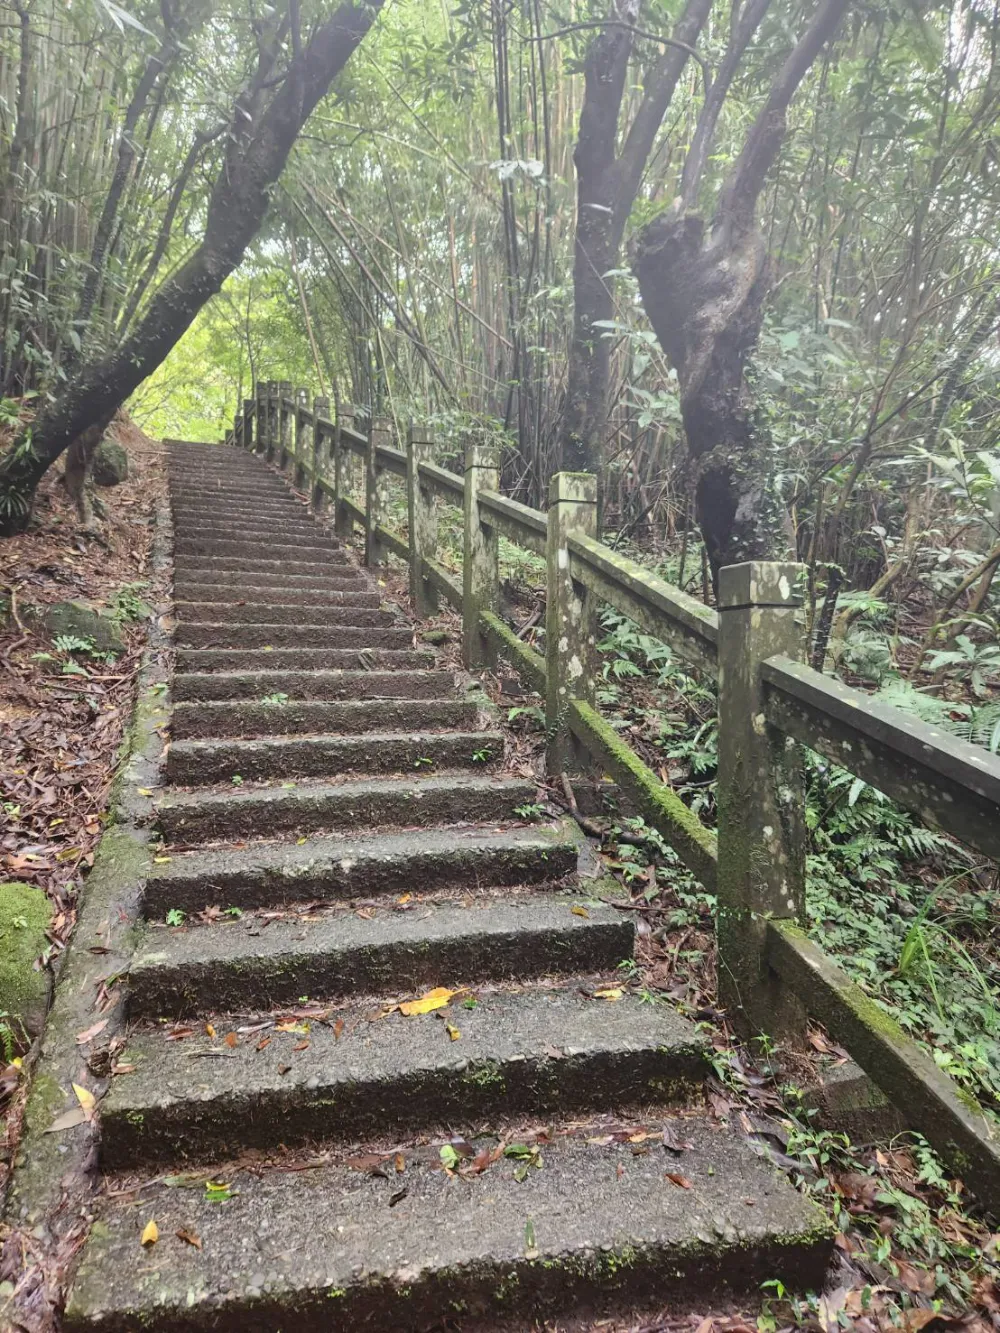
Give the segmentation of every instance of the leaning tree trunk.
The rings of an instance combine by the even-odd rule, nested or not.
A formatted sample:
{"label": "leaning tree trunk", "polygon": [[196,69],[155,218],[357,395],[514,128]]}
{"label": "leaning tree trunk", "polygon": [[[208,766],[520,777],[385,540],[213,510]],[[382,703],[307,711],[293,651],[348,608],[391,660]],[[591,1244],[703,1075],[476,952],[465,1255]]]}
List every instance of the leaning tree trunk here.
{"label": "leaning tree trunk", "polygon": [[660,218],[644,230],[635,268],[645,308],[659,340],[679,376],[681,411],[695,473],[696,513],[715,582],[721,566],[773,554],[780,522],[771,499],[767,461],[769,440],[755,418],[753,395],[746,381],[747,360],[759,337],[768,285],[768,268],[763,243],[755,230],[735,238],[728,227],[706,247],[701,217]]}
{"label": "leaning tree trunk", "polygon": [[114,352],[97,363],[83,366],[64,390],[0,460],[0,537],[26,528],[37,483],[54,461],[86,430],[104,431],[118,408],[165,357],[239,263],[265,217],[272,188],[305,121],[374,22],[384,0],[367,0],[360,4],[343,3],[293,59],[265,106],[261,106],[263,95],[275,85],[267,70],[236,103],[226,150],[209,202],[203,240],[191,256],[157,292],[139,324]]}

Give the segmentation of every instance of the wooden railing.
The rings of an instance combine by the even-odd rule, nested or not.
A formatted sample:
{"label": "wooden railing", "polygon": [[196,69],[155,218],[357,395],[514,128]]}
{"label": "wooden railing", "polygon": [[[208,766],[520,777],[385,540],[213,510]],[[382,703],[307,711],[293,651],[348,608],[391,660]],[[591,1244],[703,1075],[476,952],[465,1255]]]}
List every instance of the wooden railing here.
{"label": "wooden railing", "polygon": [[[376,418],[362,434],[347,411],[332,421],[327,402],[271,382],[246,401],[227,442],[255,451],[293,476],[318,511],[330,508],[336,532],[347,538],[358,524],[365,530],[365,562],[376,567],[391,553],[408,562],[411,596],[418,615],[434,609],[442,596],[462,613],[464,662],[474,670],[502,655],[545,699],[548,768],[554,775],[594,766],[614,777],[631,803],[718,899],[718,982],[721,1001],[743,1032],[801,1041],[808,1016],[825,1023],[875,1082],[988,1206],[1000,1207],[1000,1156],[992,1125],[979,1108],[887,1015],[822,954],[803,932],[806,856],[800,742],[857,774],[912,812],[989,858],[1000,859],[1000,760],[985,750],[955,739],[805,666],[796,608],[800,565],[753,561],[722,570],[716,612],[597,541],[596,479],[591,475],[560,473],[551,479],[547,514],[499,494],[499,457],[478,443],[466,450],[464,478],[435,464],[431,434],[411,427],[404,450],[393,448],[390,423]],[[717,679],[719,703],[718,834],[712,833],[628,746],[594,706],[598,606],[608,603],[665,643],[684,661]],[[498,537],[546,558],[545,657],[522,642],[499,616]],[[461,582],[439,564],[436,498],[463,508],[463,567]],[[386,482],[400,477],[406,490],[407,535],[386,526]]]}

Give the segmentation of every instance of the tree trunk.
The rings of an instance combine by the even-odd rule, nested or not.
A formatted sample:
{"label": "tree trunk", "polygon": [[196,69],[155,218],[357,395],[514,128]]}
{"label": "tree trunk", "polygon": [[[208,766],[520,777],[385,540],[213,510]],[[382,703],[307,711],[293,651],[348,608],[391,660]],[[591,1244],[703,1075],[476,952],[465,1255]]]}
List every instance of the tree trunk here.
{"label": "tree trunk", "polygon": [[21,435],[0,462],[0,537],[26,528],[36,485],[52,463],[87,429],[105,430],[120,405],[162,361],[242,258],[265,217],[272,188],[305,121],[373,23],[384,0],[369,0],[360,4],[344,3],[315,33],[306,46],[295,55],[264,109],[259,108],[263,91],[275,84],[269,69],[261,69],[252,87],[237,99],[225,155],[209,201],[203,240],[193,254],[155,294],[143,318],[115,351],[101,361],[82,367],[58,398],[36,418],[29,434]]}

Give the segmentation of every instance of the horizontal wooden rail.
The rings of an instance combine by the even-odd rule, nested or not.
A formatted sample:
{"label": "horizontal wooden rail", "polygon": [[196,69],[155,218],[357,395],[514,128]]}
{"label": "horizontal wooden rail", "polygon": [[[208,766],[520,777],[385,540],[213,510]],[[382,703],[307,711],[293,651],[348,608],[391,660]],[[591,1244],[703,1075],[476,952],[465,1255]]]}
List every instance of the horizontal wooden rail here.
{"label": "horizontal wooden rail", "polygon": [[636,623],[650,635],[661,640],[694,665],[714,674],[717,668],[718,614],[695,599],[660,579],[634,562],[590,538],[571,535],[568,540],[571,575]]}
{"label": "horizontal wooden rail", "polygon": [[975,1104],[902,1029],[811,942],[800,927],[789,921],[768,922],[768,960],[777,975],[800,996],[811,1016],[826,1026],[878,1086],[924,1136],[982,1200],[1000,1201],[1000,1146],[995,1129]]}
{"label": "horizontal wooden rail", "polygon": [[479,493],[479,502],[484,514],[484,520],[496,528],[500,534],[512,542],[544,557],[546,552],[547,526],[545,515],[495,491],[485,490]]}
{"label": "horizontal wooden rail", "polygon": [[762,663],[766,716],[771,725],[853,773],[929,823],[941,828],[986,857],[1000,861],[1000,759],[984,749],[963,741],[795,661],[779,656]]}
{"label": "horizontal wooden rail", "polygon": [[464,496],[464,482],[462,477],[434,463],[423,462],[419,463],[419,475],[422,482],[438,495],[451,503],[461,503]]}

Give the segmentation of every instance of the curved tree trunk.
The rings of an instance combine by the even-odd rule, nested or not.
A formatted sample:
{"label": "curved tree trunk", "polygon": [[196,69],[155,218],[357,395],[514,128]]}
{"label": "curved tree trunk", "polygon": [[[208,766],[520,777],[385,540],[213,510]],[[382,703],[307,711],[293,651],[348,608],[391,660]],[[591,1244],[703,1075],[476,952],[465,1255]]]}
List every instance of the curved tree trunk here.
{"label": "curved tree trunk", "polygon": [[209,202],[203,240],[193,254],[156,293],[135,330],[107,358],[81,368],[57,399],[47,407],[0,461],[0,537],[23,530],[28,523],[36,485],[52,463],[85,431],[106,428],[120,405],[161,362],[238,264],[265,217],[272,188],[305,121],[374,22],[384,0],[368,0],[360,4],[343,3],[293,59],[265,106],[261,104],[265,91],[275,85],[269,66],[262,67],[250,88],[237,99],[225,154]]}

